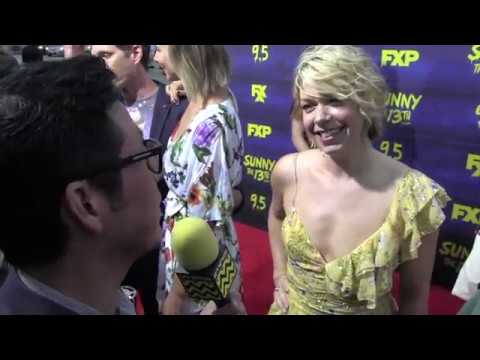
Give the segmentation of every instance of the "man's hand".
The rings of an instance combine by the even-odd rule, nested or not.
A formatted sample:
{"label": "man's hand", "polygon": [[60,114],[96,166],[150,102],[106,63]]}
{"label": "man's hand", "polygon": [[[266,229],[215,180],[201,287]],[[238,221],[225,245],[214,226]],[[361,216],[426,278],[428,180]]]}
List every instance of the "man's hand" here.
{"label": "man's hand", "polygon": [[165,315],[181,315],[183,303],[188,297],[180,281],[175,274],[173,281],[172,287],[165,300],[163,304],[162,313]]}
{"label": "man's hand", "polygon": [[175,81],[173,81],[168,85],[166,87],[166,92],[169,97],[171,102],[177,104],[179,103],[180,97],[182,97],[186,96],[186,92],[184,88],[183,83],[179,80]]}
{"label": "man's hand", "polygon": [[210,301],[201,312],[200,315],[246,315],[245,311],[241,309],[232,302],[230,302],[227,304],[219,308],[216,305],[213,301]]}
{"label": "man's hand", "polygon": [[183,297],[179,296],[175,293],[171,292],[172,293],[169,293],[163,304],[162,313],[164,315],[181,315],[181,312],[184,299]]}

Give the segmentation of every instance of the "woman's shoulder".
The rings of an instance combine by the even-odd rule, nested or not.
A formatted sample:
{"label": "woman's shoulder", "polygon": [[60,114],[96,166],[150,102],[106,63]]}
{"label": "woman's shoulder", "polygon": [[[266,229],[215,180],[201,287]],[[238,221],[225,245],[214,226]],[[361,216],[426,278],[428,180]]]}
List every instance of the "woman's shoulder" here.
{"label": "woman's shoulder", "polygon": [[277,160],[274,167],[274,171],[283,172],[287,171],[288,170],[293,171],[294,169],[295,163],[297,160],[299,153],[290,153],[282,156]]}
{"label": "woman's shoulder", "polygon": [[238,120],[238,116],[230,99],[226,99],[225,101],[208,105],[198,114],[199,118],[197,124],[206,122],[211,124],[211,126],[221,128],[225,130],[233,130],[237,133],[239,126]]}
{"label": "woman's shoulder", "polygon": [[226,98],[221,101],[219,100],[216,102],[207,105],[204,110],[205,115],[209,117],[214,115],[219,116],[237,116],[237,112],[233,101],[231,98]]}
{"label": "woman's shoulder", "polygon": [[417,183],[429,184],[434,187],[439,186],[438,183],[420,170],[411,167],[406,164],[392,158],[383,154],[384,153],[377,152],[378,156],[380,156],[380,160],[379,163],[381,164],[378,169],[381,173],[388,174],[395,180],[399,181],[409,187],[413,186]]}
{"label": "woman's shoulder", "polygon": [[446,195],[445,189],[435,180],[421,171],[410,167],[408,167],[404,175],[401,180],[402,189],[415,197],[421,197],[427,194],[435,195],[439,194],[442,195]]}
{"label": "woman's shoulder", "polygon": [[384,154],[376,150],[374,159],[377,166],[374,166],[374,171],[377,175],[382,175],[390,181],[401,181],[412,169],[407,165]]}
{"label": "woman's shoulder", "polygon": [[229,119],[233,116],[232,112],[230,108],[227,104],[223,103],[214,103],[208,105],[200,111],[196,115],[191,127],[194,129],[207,127],[212,130],[218,131],[225,127],[229,123]]}
{"label": "woman's shoulder", "polygon": [[[406,222],[415,223],[415,227],[419,229],[436,229],[443,221],[445,217],[442,209],[444,208],[451,199],[443,187],[434,180],[419,170],[409,167],[404,175],[399,182],[397,192],[397,202],[399,213]],[[423,235],[428,232],[422,230]]]}
{"label": "woman's shoulder", "polygon": [[272,171],[272,182],[281,184],[285,185],[294,180],[295,169],[296,167],[296,163],[299,153],[291,153],[281,156],[276,162]]}
{"label": "woman's shoulder", "polygon": [[382,164],[378,167],[377,172],[383,174],[389,182],[393,182],[396,187],[396,201],[399,209],[403,209],[402,212],[407,212],[410,218],[413,218],[430,203],[435,203],[442,209],[450,199],[444,188],[433,179],[422,172],[396,160],[390,158],[382,154],[384,158],[378,162]]}

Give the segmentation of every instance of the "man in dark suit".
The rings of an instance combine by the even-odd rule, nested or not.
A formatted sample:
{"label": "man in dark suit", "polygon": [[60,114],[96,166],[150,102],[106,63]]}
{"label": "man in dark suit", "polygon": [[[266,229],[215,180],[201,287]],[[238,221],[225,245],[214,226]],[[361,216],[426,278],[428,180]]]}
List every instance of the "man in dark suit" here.
{"label": "man in dark suit", "polygon": [[46,62],[23,68],[0,82],[0,197],[5,208],[0,246],[9,264],[8,273],[0,289],[0,314],[135,314],[134,307],[121,290],[121,283],[133,262],[158,245],[162,231],[158,221],[161,216],[159,205],[161,198],[157,185],[161,164],[160,158],[161,146],[156,142],[144,140],[122,104],[118,101],[119,93],[113,82],[115,76],[99,59],[89,56],[80,56],[63,62]]}
{"label": "man in dark suit", "polygon": [[[184,96],[176,104],[171,102],[167,94],[165,85],[154,81],[148,73],[149,63],[155,51],[151,52],[150,45],[92,45],[92,55],[102,58],[116,76],[116,84],[122,89],[123,101],[133,120],[142,131],[145,139],[151,138],[160,141],[166,147],[169,138],[188,105],[188,100]],[[126,276],[123,284],[133,287],[138,291],[146,314],[151,315],[160,313],[156,297],[159,263],[159,248],[158,246],[133,264]],[[164,197],[168,191],[165,181],[160,178],[158,186]]]}

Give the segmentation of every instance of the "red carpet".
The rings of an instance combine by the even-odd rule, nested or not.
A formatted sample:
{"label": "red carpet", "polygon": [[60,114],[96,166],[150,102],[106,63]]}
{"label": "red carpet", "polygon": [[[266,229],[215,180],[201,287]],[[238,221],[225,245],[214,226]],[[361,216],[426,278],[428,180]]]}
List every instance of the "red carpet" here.
{"label": "red carpet", "polygon": [[[236,227],[240,241],[240,249],[242,257],[242,271],[244,283],[244,300],[249,314],[265,314],[272,302],[273,291],[272,268],[272,261],[267,233],[249,226],[240,223],[236,223]],[[431,289],[429,304],[429,312],[433,315],[452,315],[456,314],[463,304],[464,301],[452,295],[449,290],[439,286],[433,285]],[[398,299],[398,276],[396,276],[393,292],[394,296]]]}

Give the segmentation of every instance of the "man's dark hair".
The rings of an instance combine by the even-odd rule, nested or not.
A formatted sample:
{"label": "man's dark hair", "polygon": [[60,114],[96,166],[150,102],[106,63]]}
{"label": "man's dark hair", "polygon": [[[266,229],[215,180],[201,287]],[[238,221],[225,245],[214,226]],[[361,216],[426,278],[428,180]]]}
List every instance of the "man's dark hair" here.
{"label": "man's dark hair", "polygon": [[[146,70],[148,71],[148,67],[150,62],[150,45],[142,45],[143,53],[142,60],[141,58],[141,63],[145,69]],[[123,51],[129,54],[132,49],[132,45],[114,45]]]}
{"label": "man's dark hair", "polygon": [[22,62],[24,63],[28,63],[39,62],[43,61],[43,52],[37,46],[31,45],[26,45],[22,50]]}
{"label": "man's dark hair", "polygon": [[[121,131],[109,116],[107,112],[118,99],[119,94],[113,83],[114,75],[100,58],[83,55],[72,59],[56,62],[40,62],[21,69],[0,81],[0,181],[0,198],[3,211],[0,247],[8,261],[17,267],[40,266],[54,262],[64,253],[69,231],[61,218],[61,206],[62,198],[69,180],[83,174],[91,174],[92,169],[98,169],[118,160],[123,138]],[[121,175],[117,172],[103,174],[87,180],[109,196],[121,191]]]}
{"label": "man's dark hair", "polygon": [[19,66],[18,62],[14,56],[1,49],[0,50],[0,79],[6,76],[16,70]]}

